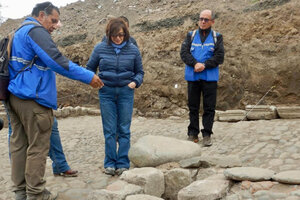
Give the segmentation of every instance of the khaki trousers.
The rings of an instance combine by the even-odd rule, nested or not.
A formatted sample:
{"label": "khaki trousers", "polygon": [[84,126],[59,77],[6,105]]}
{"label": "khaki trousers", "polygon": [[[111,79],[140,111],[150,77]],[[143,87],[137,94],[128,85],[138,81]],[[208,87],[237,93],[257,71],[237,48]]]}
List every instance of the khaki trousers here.
{"label": "khaki trousers", "polygon": [[45,182],[44,177],[46,166],[46,161],[50,145],[50,141],[51,129],[53,121],[53,113],[52,109],[40,105],[32,100],[23,100],[11,94],[8,103],[8,107],[13,133],[10,139],[11,165],[11,176],[13,184],[13,191],[15,192],[26,189],[27,195],[39,195],[45,190]]}

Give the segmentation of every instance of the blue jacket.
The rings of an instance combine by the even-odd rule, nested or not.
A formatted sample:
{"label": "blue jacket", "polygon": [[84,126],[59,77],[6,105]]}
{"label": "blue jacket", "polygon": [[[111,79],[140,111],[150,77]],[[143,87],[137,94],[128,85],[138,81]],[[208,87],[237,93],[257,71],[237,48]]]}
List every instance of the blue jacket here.
{"label": "blue jacket", "polygon": [[136,87],[138,87],[142,84],[143,80],[144,73],[142,63],[142,59],[139,51],[137,47],[129,41],[122,49],[118,55],[114,50],[114,47],[106,42],[101,42],[96,45],[89,60],[87,64],[87,69],[93,71],[95,74],[99,67],[99,71],[98,75],[105,85],[112,87],[121,87],[127,85],[133,81],[136,83]]}
{"label": "blue jacket", "polygon": [[[195,59],[200,63],[206,63],[204,62],[214,56],[215,46],[212,31],[212,29],[203,44],[201,41],[200,35],[199,33],[199,29],[198,29],[195,35],[191,45],[190,52]],[[218,81],[219,79],[219,68],[218,66],[214,68],[207,68],[201,72],[194,72],[194,67],[192,66],[186,65],[185,70],[185,79],[188,81],[195,81],[199,80],[212,81]]]}
{"label": "blue jacket", "polygon": [[[93,73],[85,69],[70,61],[60,53],[52,39],[50,33],[42,26],[29,24],[23,27],[16,32],[14,37],[11,56],[9,64],[10,81],[8,89],[12,94],[22,99],[30,99],[35,101],[39,104],[50,108],[57,109],[57,97],[55,72],[72,79],[80,81],[89,85],[94,75]],[[38,58],[31,68],[27,67],[23,72],[17,73],[33,59],[37,54]],[[38,21],[31,17],[24,20],[24,22],[28,22],[32,21],[39,23]]]}

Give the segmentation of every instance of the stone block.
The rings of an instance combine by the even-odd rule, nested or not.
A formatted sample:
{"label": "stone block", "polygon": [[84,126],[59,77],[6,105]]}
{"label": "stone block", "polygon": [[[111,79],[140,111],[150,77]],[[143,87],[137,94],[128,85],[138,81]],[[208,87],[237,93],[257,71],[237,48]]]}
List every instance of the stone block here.
{"label": "stone block", "polygon": [[288,119],[293,119],[300,118],[300,106],[277,106],[277,113],[278,111],[279,118]]}
{"label": "stone block", "polygon": [[256,105],[258,106],[252,105],[247,105],[245,109],[246,109],[247,117],[247,119],[252,120],[267,120],[274,119],[278,118],[277,111],[275,106],[261,105]]}
{"label": "stone block", "polygon": [[220,112],[218,113],[218,117],[219,121],[224,122],[237,122],[242,120],[245,119],[246,111],[242,110],[226,110],[228,111]]}

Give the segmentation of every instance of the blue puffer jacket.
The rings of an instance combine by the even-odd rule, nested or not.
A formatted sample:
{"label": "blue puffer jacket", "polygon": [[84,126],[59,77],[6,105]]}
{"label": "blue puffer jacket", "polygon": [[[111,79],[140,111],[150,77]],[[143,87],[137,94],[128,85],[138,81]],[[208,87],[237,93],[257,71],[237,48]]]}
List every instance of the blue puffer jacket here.
{"label": "blue puffer jacket", "polygon": [[[10,81],[8,89],[12,94],[22,99],[31,99],[35,101],[39,104],[50,108],[57,109],[57,97],[55,72],[72,79],[80,81],[87,84],[90,83],[94,75],[93,73],[85,69],[70,61],[60,53],[47,30],[42,26],[29,24],[23,27],[16,32],[14,37],[11,56],[9,64]],[[27,67],[24,71],[19,73],[37,54],[38,58],[31,68]],[[29,17],[24,22],[32,22],[40,23],[32,17]]]}
{"label": "blue puffer jacket", "polygon": [[121,87],[127,85],[133,81],[136,83],[136,87],[138,87],[142,84],[143,80],[144,73],[143,69],[141,56],[139,51],[137,47],[130,42],[127,43],[121,50],[119,54],[116,54],[113,47],[105,42],[101,42],[96,45],[90,58],[87,64],[87,69],[93,71],[95,74],[99,66],[99,76],[105,85],[112,87]]}

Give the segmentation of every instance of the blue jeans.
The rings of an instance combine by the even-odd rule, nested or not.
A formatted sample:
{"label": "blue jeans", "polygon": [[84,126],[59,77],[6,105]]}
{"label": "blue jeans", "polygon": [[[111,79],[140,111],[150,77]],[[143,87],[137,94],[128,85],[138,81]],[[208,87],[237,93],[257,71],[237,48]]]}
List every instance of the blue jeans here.
{"label": "blue jeans", "polygon": [[62,173],[65,172],[70,169],[70,168],[66,160],[65,156],[61,142],[58,127],[58,123],[56,117],[54,117],[54,121],[53,123],[52,130],[50,138],[50,143],[49,156],[52,161],[52,165],[53,173],[56,174]]}
{"label": "blue jeans", "polygon": [[[70,169],[65,157],[62,146],[58,129],[58,125],[57,120],[54,116],[54,121],[50,138],[50,142],[49,157],[50,157],[52,161],[52,165],[53,173],[56,174],[62,173]],[[8,130],[9,128],[8,137],[8,145],[10,142],[10,137],[12,133],[12,128],[11,128],[9,115],[7,113],[8,121],[8,126],[9,124]]]}
{"label": "blue jeans", "polygon": [[[104,168],[111,167],[116,169],[121,168],[130,168],[130,162],[128,157],[128,153],[130,148],[130,128],[132,116],[133,109],[134,95],[134,90],[130,88],[127,85],[123,87],[112,87],[104,86],[99,92],[100,105],[103,128],[103,131],[105,139],[105,151]],[[119,146],[117,150],[117,142]]]}

